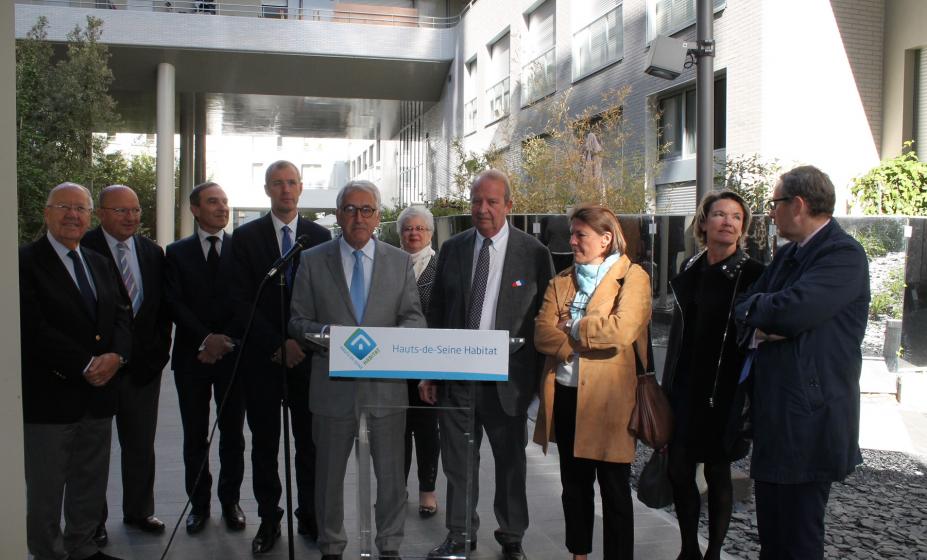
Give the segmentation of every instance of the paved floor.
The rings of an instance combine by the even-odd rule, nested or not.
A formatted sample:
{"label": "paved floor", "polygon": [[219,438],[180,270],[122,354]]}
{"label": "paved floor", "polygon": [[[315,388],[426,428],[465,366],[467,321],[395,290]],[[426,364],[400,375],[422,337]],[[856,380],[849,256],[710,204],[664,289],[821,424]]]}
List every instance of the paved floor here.
{"label": "paved floor", "polygon": [[[110,513],[108,525],[110,543],[104,551],[126,559],[155,560],[161,558],[170,538],[170,530],[178,521],[186,499],[183,487],[183,468],[181,454],[181,426],[172,373],[168,371],[163,375],[157,441],[156,515],[170,526],[162,536],[152,536],[122,525],[119,447],[114,434],[108,497]],[[570,557],[563,544],[564,535],[563,516],[560,500],[559,470],[555,447],[552,455],[544,456],[537,445],[530,443],[528,449],[528,496],[531,524],[524,540],[525,553],[532,560],[563,559]],[[248,529],[239,533],[228,532],[221,522],[219,503],[214,499],[212,523],[201,533],[191,537],[185,533],[182,522],[166,558],[199,560],[253,558],[249,544],[257,529],[256,503],[251,492],[250,461],[246,461],[246,470],[241,505],[248,517]],[[678,530],[672,515],[635,503],[635,556],[640,559],[654,560],[675,559],[679,544]],[[445,537],[443,501],[445,483],[442,476],[438,483],[440,511],[435,517],[424,521],[418,517],[416,486],[412,484],[402,553],[405,558],[422,557]],[[471,556],[480,560],[501,558],[500,549],[491,536],[496,526],[492,511],[493,465],[488,445],[484,443],[481,466],[479,512],[482,522],[477,551]],[[350,543],[345,555],[347,559],[358,557],[356,504],[357,472],[352,458],[346,478],[346,526]],[[295,558],[320,559],[320,553],[313,543],[295,534]],[[286,530],[284,525],[284,536],[273,551],[261,558],[279,560],[287,557]],[[601,559],[601,512],[598,513],[593,560]],[[211,462],[215,475],[218,459],[214,448]],[[250,455],[250,438],[246,428],[247,447],[246,454]],[[416,480],[413,471],[409,480]]]}

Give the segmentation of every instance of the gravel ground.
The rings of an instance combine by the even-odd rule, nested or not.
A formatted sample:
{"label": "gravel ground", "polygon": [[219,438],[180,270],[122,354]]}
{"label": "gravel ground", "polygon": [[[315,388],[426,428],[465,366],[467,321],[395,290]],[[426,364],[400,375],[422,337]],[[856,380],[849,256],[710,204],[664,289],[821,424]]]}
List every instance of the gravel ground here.
{"label": "gravel ground", "polygon": [[[927,560],[927,463],[924,458],[897,452],[863,450],[863,465],[843,483],[833,484],[826,514],[825,558],[834,559]],[[735,504],[731,525],[724,549],[728,554],[741,559],[756,559],[759,553],[754,504],[751,496],[748,502]],[[638,475],[650,454],[649,450],[639,450],[638,457],[632,467],[632,486],[636,488]],[[707,514],[703,506],[700,528],[701,535],[707,539]],[[734,465],[743,472],[749,472],[749,457]]]}
{"label": "gravel ground", "polygon": [[[889,280],[890,274],[893,270],[905,267],[905,254],[901,252],[894,252],[870,261],[869,265],[870,279],[870,291],[872,295],[880,292]],[[869,318],[863,342],[862,349],[864,356],[882,356],[885,331],[886,316],[880,316],[876,318]]]}

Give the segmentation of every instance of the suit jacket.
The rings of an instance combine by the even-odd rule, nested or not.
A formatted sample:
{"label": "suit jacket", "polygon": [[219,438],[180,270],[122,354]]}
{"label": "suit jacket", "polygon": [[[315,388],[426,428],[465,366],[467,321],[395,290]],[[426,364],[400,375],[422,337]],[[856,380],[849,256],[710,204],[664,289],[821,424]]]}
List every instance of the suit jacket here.
{"label": "suit jacket", "polygon": [[[171,343],[171,324],[168,311],[163,304],[164,276],[165,263],[163,250],[151,240],[141,235],[133,235],[140,269],[143,292],[143,301],[132,321],[133,342],[132,359],[123,369],[123,373],[131,382],[141,385],[147,384],[160,375],[168,361]],[[118,271],[118,266],[104,236],[102,228],[98,226],[86,234],[82,241],[82,246],[92,250],[107,258]],[[120,277],[123,294],[125,290]]]}
{"label": "suit jacket", "polygon": [[234,353],[227,354],[218,363],[211,365],[201,363],[197,358],[200,345],[209,333],[226,334],[235,312],[230,300],[230,280],[233,274],[232,258],[232,236],[223,233],[218,269],[215,280],[210,277],[199,236],[194,234],[169,245],[166,251],[166,278],[165,301],[176,327],[176,331],[171,364],[175,372],[215,371],[217,367],[228,367],[233,361]]}
{"label": "suit jacket", "polygon": [[131,312],[120,291],[121,281],[115,269],[102,257],[92,251],[82,250],[97,294],[96,319],[92,318],[75,283],[48,240],[44,237],[20,248],[19,257],[23,403],[24,421],[28,423],[74,423],[87,414],[97,419],[114,415],[116,404],[115,379],[103,387],[92,387],[82,375],[93,356],[115,352],[130,360],[132,351]]}
{"label": "suit jacket", "polygon": [[782,336],[784,340],[763,342],[757,347],[752,372],[754,385],[752,401],[754,440],[751,474],[755,480],[784,484],[842,480],[862,462],[858,445],[860,406],[861,345],[867,321],[869,298],[868,262],[862,246],[832,220],[801,249],[793,242],[781,248],[768,268],[736,305],[735,314],[742,340],[750,339],[755,329]]}
{"label": "suit jacket", "polygon": [[[416,282],[408,254],[381,241],[375,241],[375,253],[367,305],[362,322],[357,319],[344,273],[339,247],[340,241],[336,239],[302,253],[303,266],[299,270],[296,277],[289,330],[291,336],[300,340],[307,333],[319,333],[324,325],[423,328],[427,326],[421,309]],[[312,371],[310,385],[310,410],[315,414],[337,417],[353,416],[357,405],[378,404],[389,406],[407,406],[407,382],[402,379],[345,379],[329,377],[329,361],[327,353],[315,353],[312,359]],[[370,409],[369,413],[376,417],[400,411],[395,409]]]}
{"label": "suit jacket", "polygon": [[[242,338],[260,285],[276,259],[281,255],[271,214],[269,213],[263,217],[236,228],[232,256],[234,273],[231,284],[231,293],[234,316],[230,331],[233,337]],[[269,363],[271,357],[281,345],[281,307],[278,283],[276,278],[265,287],[258,301],[248,340],[244,342],[242,359],[249,368],[261,367]],[[295,237],[305,234],[310,236],[310,248],[332,238],[330,232],[322,226],[299,217]],[[291,292],[287,290],[284,305],[285,320],[288,320]],[[299,270],[301,256],[297,255],[289,265]],[[297,368],[309,370],[305,360]]]}
{"label": "suit jacket", "polygon": [[[548,284],[554,273],[550,253],[538,240],[510,225],[508,242],[495,318],[495,329],[509,331],[511,337],[525,338],[526,342],[518,351],[509,356],[509,380],[497,384],[500,402],[506,413],[513,416],[524,414],[537,391],[543,358],[534,347],[534,320],[538,313]],[[465,329],[469,305],[476,230],[471,228],[451,238],[442,245],[428,313],[428,323],[431,328]]]}

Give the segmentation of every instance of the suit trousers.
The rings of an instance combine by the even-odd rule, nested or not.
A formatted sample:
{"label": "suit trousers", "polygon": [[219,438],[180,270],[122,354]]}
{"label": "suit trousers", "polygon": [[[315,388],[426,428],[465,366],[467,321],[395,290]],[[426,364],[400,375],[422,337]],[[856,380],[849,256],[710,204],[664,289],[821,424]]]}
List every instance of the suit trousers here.
{"label": "suit trousers", "polygon": [[822,559],[824,555],[824,537],[825,533],[824,516],[831,485],[831,482],[814,482],[799,484],[780,484],[756,480],[754,486],[758,530],[761,548],[759,560],[807,560]]}
{"label": "suit trousers", "polygon": [[[282,514],[279,504],[282,492],[278,463],[281,434],[282,383],[280,379],[281,366],[268,360],[263,367],[245,371],[244,382],[247,421],[252,434],[252,466],[253,492],[258,505],[258,515],[263,519],[281,518]],[[316,450],[311,434],[312,416],[309,409],[309,373],[306,367],[287,370],[288,392],[292,437],[295,445],[294,472],[298,495],[297,500],[299,517],[308,520],[314,511],[315,458]]]}
{"label": "suit trousers", "polygon": [[[349,456],[358,432],[358,421],[355,416],[333,417],[315,414],[313,418],[312,432],[315,445],[318,450],[316,475],[316,516],[319,528],[318,546],[322,554],[341,554],[347,545],[347,537],[344,526],[344,480]],[[376,491],[375,518],[377,529],[375,543],[379,551],[398,551],[404,534],[406,490],[403,474],[403,437],[406,417],[405,410],[383,416],[367,416],[368,423],[371,459],[376,479]]]}
{"label": "suit trousers", "polygon": [[577,389],[556,383],[555,388],[553,419],[561,472],[562,498],[566,530],[566,547],[572,554],[583,555],[592,552],[595,511],[595,482],[598,478],[602,499],[603,521],[603,560],[633,559],[634,543],[634,515],[629,482],[630,468],[629,463],[615,463],[574,457],[573,453],[577,410]]}
{"label": "suit trousers", "polygon": [[[214,400],[218,417],[220,469],[217,486],[217,494],[222,505],[233,505],[239,502],[244,470],[244,456],[245,442],[243,433],[244,415],[244,400],[239,379],[232,385],[230,368],[224,362],[235,357],[227,357],[216,367],[211,367],[196,371],[175,371],[174,378],[177,390],[184,437],[183,448],[186,492],[191,501],[193,513],[207,513],[210,509],[212,481],[208,460],[208,440],[210,429],[210,401]],[[220,416],[219,411],[224,397],[226,402]]]}
{"label": "suit trousers", "polygon": [[526,447],[528,439],[526,414],[510,416],[502,408],[495,382],[446,382],[441,402],[441,406],[468,408],[472,407],[473,434],[470,509],[467,513],[467,434],[471,432],[471,411],[459,409],[442,410],[440,416],[442,462],[447,480],[447,502],[446,525],[450,534],[461,541],[465,535],[467,515],[471,520],[471,539],[475,539],[479,524],[479,517],[476,511],[479,492],[479,451],[484,430],[490,443],[495,465],[495,484],[494,511],[499,527],[496,536],[503,543],[520,543],[528,525],[528,510],[526,494]]}
{"label": "suit trousers", "polygon": [[[110,453],[112,417],[100,419],[85,418],[72,424],[24,424],[24,454],[27,501],[27,539],[29,552],[38,560],[82,559],[93,555],[99,550],[92,538],[99,523],[100,504],[105,502]],[[65,525],[63,534],[60,525],[63,505]]]}
{"label": "suit trousers", "polygon": [[409,403],[410,407],[407,411],[405,438],[405,453],[404,472],[407,483],[410,470],[414,443],[420,492],[433,492],[435,489],[440,448],[440,441],[438,421],[439,411],[422,401],[418,395],[418,380],[409,380]]}
{"label": "suit trousers", "polygon": [[[160,373],[144,384],[136,384],[129,375],[123,373],[118,380],[119,386],[118,406],[115,421],[121,452],[121,472],[123,488],[123,513],[125,518],[144,519],[154,514],[155,448],[155,441],[159,400],[162,377]],[[101,523],[106,521],[107,512],[104,499],[104,511]]]}

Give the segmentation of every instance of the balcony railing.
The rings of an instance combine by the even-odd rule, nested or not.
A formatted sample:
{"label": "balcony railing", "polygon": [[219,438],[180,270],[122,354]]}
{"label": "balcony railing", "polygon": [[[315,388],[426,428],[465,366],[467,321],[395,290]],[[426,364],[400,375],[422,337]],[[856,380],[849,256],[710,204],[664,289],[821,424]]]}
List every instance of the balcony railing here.
{"label": "balcony railing", "polygon": [[554,92],[556,87],[555,72],[555,47],[551,48],[531,61],[523,67],[521,79],[522,83],[522,105],[525,106]]}
{"label": "balcony railing", "polygon": [[489,107],[490,121],[495,121],[509,114],[510,100],[510,78],[506,77],[495,85],[486,91]]}
{"label": "balcony railing", "polygon": [[75,8],[144,11],[167,13],[256,17],[297,20],[443,29],[453,27],[459,23],[461,15],[446,17],[421,16],[416,9],[357,4],[335,4],[334,9],[304,8],[292,8],[270,4],[237,4],[233,2],[193,0],[151,0],[150,5],[140,5],[138,1],[120,0],[14,0],[18,4],[45,5]]}

